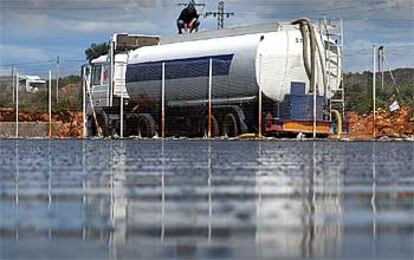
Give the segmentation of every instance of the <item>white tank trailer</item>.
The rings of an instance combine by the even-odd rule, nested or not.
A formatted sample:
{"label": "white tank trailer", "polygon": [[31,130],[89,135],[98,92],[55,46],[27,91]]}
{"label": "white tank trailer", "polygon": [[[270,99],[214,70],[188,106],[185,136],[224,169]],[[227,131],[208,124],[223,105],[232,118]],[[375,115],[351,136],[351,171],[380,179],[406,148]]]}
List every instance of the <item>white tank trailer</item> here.
{"label": "white tank trailer", "polygon": [[[128,64],[126,71],[126,90],[132,110],[127,108],[124,122],[127,135],[139,135],[146,137],[160,135],[162,120],[161,106],[163,103],[162,96],[164,92],[165,128],[165,136],[206,136],[208,127],[209,76],[212,75],[211,88],[212,119],[211,124],[212,136],[235,136],[245,133],[258,133],[258,95],[262,92],[262,108],[263,122],[261,126],[265,135],[271,135],[277,132],[291,132],[287,129],[283,129],[283,122],[302,122],[306,125],[316,116],[318,123],[327,122],[330,114],[327,104],[341,86],[342,61],[340,51],[336,46],[335,40],[321,30],[321,26],[317,26],[304,19],[288,23],[277,23],[229,28],[221,30],[161,38],[158,45],[140,47],[129,52]],[[314,87],[316,91],[316,115],[312,113]],[[119,129],[119,123],[115,120],[104,128]],[[302,131],[306,132],[306,127]]]}

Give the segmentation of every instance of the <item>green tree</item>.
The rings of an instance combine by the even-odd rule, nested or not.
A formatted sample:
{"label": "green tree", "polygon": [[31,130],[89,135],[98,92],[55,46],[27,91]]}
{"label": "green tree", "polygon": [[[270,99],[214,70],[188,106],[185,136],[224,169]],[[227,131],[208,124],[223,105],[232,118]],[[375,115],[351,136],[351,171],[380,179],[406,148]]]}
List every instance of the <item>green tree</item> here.
{"label": "green tree", "polygon": [[110,45],[107,43],[103,43],[99,44],[93,43],[89,48],[85,50],[86,59],[90,62],[94,59],[98,58],[99,57],[108,53],[110,49]]}
{"label": "green tree", "polygon": [[[377,108],[388,110],[393,101],[397,100],[400,105],[407,106],[411,108],[414,112],[414,69],[410,68],[402,68],[384,72],[384,88],[382,88],[381,81],[381,74],[377,73],[377,79],[376,96]],[[344,74],[345,90],[345,99],[346,111],[354,111],[362,114],[370,112],[372,109],[372,72],[366,71],[362,73],[353,73],[349,72]],[[392,72],[393,77],[390,76]]]}

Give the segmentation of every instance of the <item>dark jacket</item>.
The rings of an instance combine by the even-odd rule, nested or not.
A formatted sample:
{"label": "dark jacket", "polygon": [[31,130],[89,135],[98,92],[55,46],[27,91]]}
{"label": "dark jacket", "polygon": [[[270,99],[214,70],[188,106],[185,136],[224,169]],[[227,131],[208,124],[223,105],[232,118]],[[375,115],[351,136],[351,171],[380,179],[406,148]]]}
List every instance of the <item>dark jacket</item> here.
{"label": "dark jacket", "polygon": [[178,19],[179,20],[183,20],[185,24],[189,24],[194,18],[198,19],[199,18],[199,14],[198,16],[196,8],[192,7],[187,7],[182,10],[180,15]]}

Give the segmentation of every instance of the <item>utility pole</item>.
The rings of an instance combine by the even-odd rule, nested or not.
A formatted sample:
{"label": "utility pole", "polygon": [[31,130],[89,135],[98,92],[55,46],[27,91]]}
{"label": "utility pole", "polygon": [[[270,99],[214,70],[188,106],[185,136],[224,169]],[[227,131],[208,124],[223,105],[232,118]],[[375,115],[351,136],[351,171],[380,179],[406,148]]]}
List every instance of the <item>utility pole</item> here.
{"label": "utility pole", "polygon": [[58,101],[58,97],[59,81],[59,56],[57,57],[56,70],[56,104]]}
{"label": "utility pole", "polygon": [[230,16],[234,16],[235,15],[234,12],[225,12],[224,5],[224,1],[220,1],[218,4],[218,7],[217,12],[206,12],[205,18],[211,15],[214,17],[217,17],[217,28],[219,29],[223,29],[224,27],[224,18],[230,18]]}
{"label": "utility pole", "polygon": [[380,46],[378,49],[378,69],[381,74],[381,89],[383,92],[384,88],[384,46]]}

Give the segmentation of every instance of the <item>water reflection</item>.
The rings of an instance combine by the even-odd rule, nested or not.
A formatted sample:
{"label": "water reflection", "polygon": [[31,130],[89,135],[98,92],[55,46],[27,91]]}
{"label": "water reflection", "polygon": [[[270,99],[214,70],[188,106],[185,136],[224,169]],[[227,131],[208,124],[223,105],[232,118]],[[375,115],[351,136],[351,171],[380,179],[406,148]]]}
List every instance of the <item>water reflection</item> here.
{"label": "water reflection", "polygon": [[[259,167],[257,182],[259,196],[257,208],[258,216],[257,233],[259,233],[259,240],[274,246],[261,247],[261,256],[270,257],[274,255],[276,250],[279,256],[307,257],[322,256],[336,256],[340,253],[342,234],[341,190],[343,162],[339,159],[344,157],[344,149],[338,147],[332,150],[322,150],[320,144],[314,143],[304,144],[309,150],[304,153],[289,149],[280,151],[281,155],[277,157],[262,155],[258,159],[267,167]],[[282,169],[291,167],[288,172]],[[263,194],[267,196],[262,200]]]}
{"label": "water reflection", "polygon": [[241,142],[211,141],[119,141],[63,140],[59,141],[1,140],[0,157],[0,224],[1,258],[26,257],[63,257],[72,256],[116,259],[130,257],[152,258],[175,257],[226,258],[319,257],[412,257],[414,238],[413,166],[414,150],[412,143],[269,142],[245,141]]}

